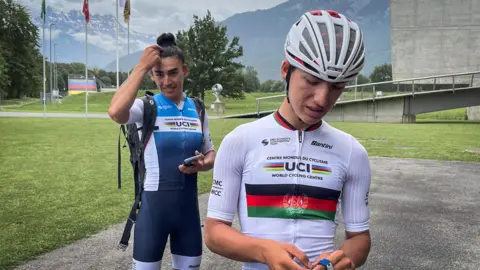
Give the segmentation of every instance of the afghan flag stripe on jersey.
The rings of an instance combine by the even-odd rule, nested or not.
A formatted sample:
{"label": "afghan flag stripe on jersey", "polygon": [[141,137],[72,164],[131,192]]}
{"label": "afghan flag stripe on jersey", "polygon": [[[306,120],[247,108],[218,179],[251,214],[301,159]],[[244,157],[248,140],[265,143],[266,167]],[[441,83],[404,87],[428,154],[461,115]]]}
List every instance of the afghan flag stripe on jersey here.
{"label": "afghan flag stripe on jersey", "polygon": [[334,220],[340,191],[330,189],[311,186],[290,184],[268,185],[259,185],[245,184],[247,197],[248,217],[277,218],[300,219],[313,219]]}
{"label": "afghan flag stripe on jersey", "polygon": [[308,203],[308,208],[314,210],[336,212],[337,202],[332,200],[323,200],[312,198],[306,198],[302,196],[263,196],[247,195],[248,206],[261,207],[284,207],[284,204],[291,200],[290,203],[303,203],[306,199],[305,203]]}
{"label": "afghan flag stripe on jersey", "polygon": [[274,218],[297,219],[302,219],[325,220],[334,220],[335,218],[336,212],[319,211],[307,209],[295,208],[284,208],[262,207],[248,207],[248,217],[269,218]]}
{"label": "afghan flag stripe on jersey", "polygon": [[245,184],[246,191],[247,195],[272,196],[299,195],[322,200],[329,200],[338,201],[341,192],[339,190],[335,190],[326,188],[304,185],[296,184]]}

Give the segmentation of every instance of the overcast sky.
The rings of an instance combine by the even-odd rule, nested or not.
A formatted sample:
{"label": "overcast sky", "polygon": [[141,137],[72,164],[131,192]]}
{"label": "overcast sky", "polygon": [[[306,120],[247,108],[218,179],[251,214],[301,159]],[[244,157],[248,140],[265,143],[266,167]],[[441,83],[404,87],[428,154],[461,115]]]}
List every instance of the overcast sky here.
{"label": "overcast sky", "polygon": [[[156,34],[167,31],[175,32],[179,29],[188,27],[191,23],[193,14],[201,16],[205,15],[208,8],[211,11],[216,20],[220,21],[236,13],[261,9],[267,9],[287,1],[288,0],[175,0],[171,1],[155,0],[131,0],[131,20],[130,25],[131,29],[140,32],[151,34]],[[109,14],[115,15],[116,10],[115,5],[116,0],[90,0],[89,5],[90,13]],[[68,11],[72,9],[82,10],[83,0],[46,0],[47,5],[64,11]],[[27,5],[34,14],[40,14],[41,0],[18,0],[19,2]],[[123,16],[123,10],[119,7],[119,17]],[[119,19],[123,22],[122,18]]]}

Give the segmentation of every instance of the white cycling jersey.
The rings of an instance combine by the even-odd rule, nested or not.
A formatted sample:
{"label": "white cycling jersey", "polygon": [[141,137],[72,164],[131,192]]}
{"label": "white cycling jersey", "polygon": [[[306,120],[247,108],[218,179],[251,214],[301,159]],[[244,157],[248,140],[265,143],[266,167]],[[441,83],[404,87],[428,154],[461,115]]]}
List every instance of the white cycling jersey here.
{"label": "white cycling jersey", "polygon": [[[321,253],[334,251],[334,240],[337,224],[337,214],[341,208],[345,231],[356,232],[368,230],[369,215],[368,199],[371,177],[368,155],[364,147],[352,136],[331,126],[324,121],[310,127],[304,131],[298,131],[281,116],[278,111],[268,116],[239,126],[226,136],[219,147],[214,168],[213,181],[208,207],[208,217],[232,222],[237,212],[242,233],[248,236],[291,243],[304,251],[312,263]],[[266,265],[258,263],[243,263],[243,269],[268,269]]]}

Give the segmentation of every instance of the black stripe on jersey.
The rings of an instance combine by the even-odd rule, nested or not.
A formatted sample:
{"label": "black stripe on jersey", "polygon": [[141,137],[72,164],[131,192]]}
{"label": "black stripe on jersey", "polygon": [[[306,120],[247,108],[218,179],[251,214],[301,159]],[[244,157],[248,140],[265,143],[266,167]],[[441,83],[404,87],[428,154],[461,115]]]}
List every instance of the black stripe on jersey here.
{"label": "black stripe on jersey", "polygon": [[337,201],[340,195],[341,191],[334,190],[326,188],[305,185],[293,184],[245,184],[246,193],[247,195],[262,196],[283,196],[287,195],[304,196],[317,199],[329,200],[333,200]]}

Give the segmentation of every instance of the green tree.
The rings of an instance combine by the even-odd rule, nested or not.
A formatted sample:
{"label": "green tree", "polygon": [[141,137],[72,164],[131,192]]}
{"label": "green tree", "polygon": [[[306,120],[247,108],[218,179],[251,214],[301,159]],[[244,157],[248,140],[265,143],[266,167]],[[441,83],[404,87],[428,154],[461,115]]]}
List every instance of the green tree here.
{"label": "green tree", "polygon": [[370,83],[370,79],[362,74],[359,74],[358,78],[357,79],[357,84],[365,84]]}
{"label": "green tree", "polygon": [[2,50],[1,54],[7,69],[3,68],[3,78],[8,77],[9,84],[8,88],[4,89],[9,98],[19,98],[26,95],[33,96],[38,96],[40,91],[43,87],[42,82],[43,73],[42,66],[42,57],[38,49],[39,45],[37,42],[39,36],[37,27],[32,23],[30,15],[25,7],[16,1],[8,0],[0,0],[0,18],[4,19],[0,25],[0,46]]}
{"label": "green tree", "polygon": [[359,74],[356,80],[352,80],[348,82],[348,85],[354,85],[358,84],[357,85],[370,83],[370,79],[364,75],[363,74]]}
{"label": "green tree", "polygon": [[283,80],[266,80],[260,85],[261,92],[280,92],[285,90],[285,84]]}
{"label": "green tree", "polygon": [[384,65],[376,66],[370,76],[370,81],[373,82],[378,82],[391,81],[392,79],[392,68],[391,64],[382,64]]}
{"label": "green tree", "polygon": [[260,89],[260,82],[258,77],[258,73],[254,67],[252,66],[247,66],[244,73],[243,72],[244,82],[244,91],[250,93],[248,92],[253,92],[261,90]]}
{"label": "green tree", "polygon": [[146,90],[151,90],[158,89],[155,83],[151,78],[150,74],[147,74],[144,79],[141,85],[141,89]]}
{"label": "green tree", "polygon": [[8,76],[8,67],[6,62],[4,58],[3,57],[2,51],[3,51],[2,47],[0,45],[0,99],[2,99],[7,96],[7,91],[10,85],[10,80]]}
{"label": "green tree", "polygon": [[261,92],[272,92],[273,86],[273,84],[276,82],[273,80],[269,80],[271,79],[264,81],[261,85],[260,90],[261,88]]}
{"label": "green tree", "polygon": [[100,78],[101,81],[109,87],[113,84],[112,83],[110,77],[106,76],[104,76]]}
{"label": "green tree", "polygon": [[272,83],[272,87],[271,91],[274,92],[280,92],[285,90],[285,85],[284,81],[280,80],[275,80],[273,84]]}
{"label": "green tree", "polygon": [[230,43],[227,34],[227,30],[226,26],[220,24],[215,21],[210,11],[208,10],[206,16],[201,18],[195,15],[193,17],[194,21],[188,30],[182,30],[177,33],[177,45],[184,50],[187,65],[189,66],[190,72],[185,81],[185,88],[187,93],[192,96],[200,96],[203,100],[205,97],[205,91],[211,88],[214,84],[219,83],[223,86],[222,96],[233,98],[244,98],[243,89],[243,77],[238,71],[243,68],[243,64],[233,61],[237,58],[243,56],[243,48],[239,43],[239,37],[234,37]]}

